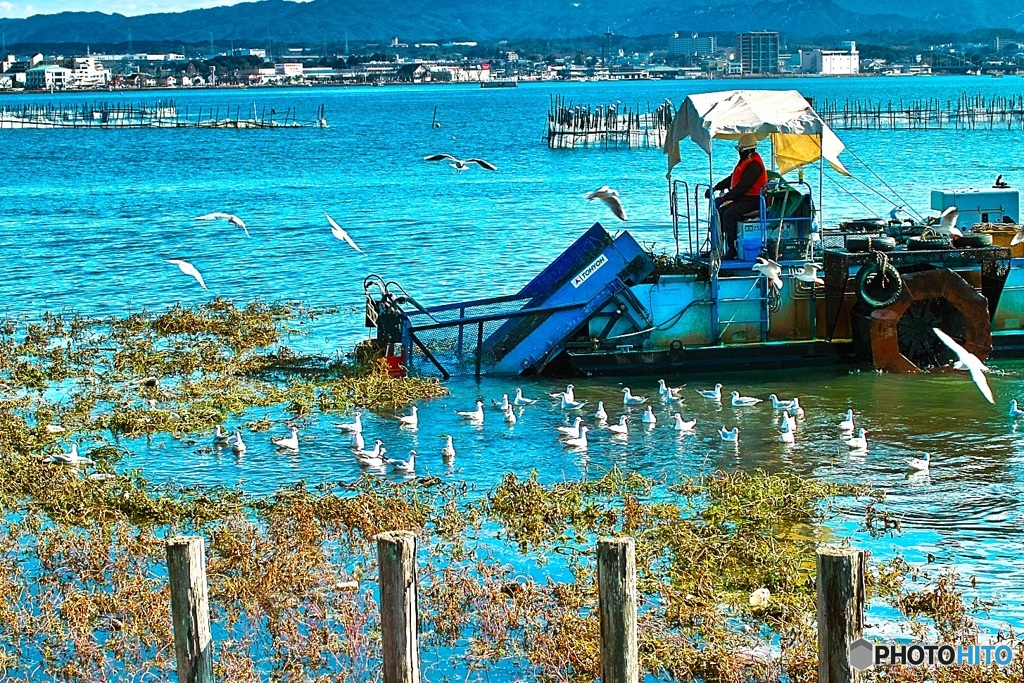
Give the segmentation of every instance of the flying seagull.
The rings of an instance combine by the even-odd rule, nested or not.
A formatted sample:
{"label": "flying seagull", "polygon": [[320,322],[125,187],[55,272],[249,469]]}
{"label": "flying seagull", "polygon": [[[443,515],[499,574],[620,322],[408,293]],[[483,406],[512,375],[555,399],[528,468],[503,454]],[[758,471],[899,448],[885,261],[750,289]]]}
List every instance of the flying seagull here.
{"label": "flying seagull", "polygon": [[204,289],[208,289],[200,273],[193,265],[186,261],[178,259],[169,259],[167,262],[178,266],[181,272],[187,275],[193,276]]}
{"label": "flying seagull", "polygon": [[932,227],[936,233],[955,236],[962,237],[963,233],[956,227],[959,211],[957,207],[952,206],[947,208],[940,214],[938,224]]}
{"label": "flying seagull", "polygon": [[222,212],[216,212],[199,216],[194,220],[202,220],[206,221],[213,220],[226,220],[230,223],[243,229],[247,237],[251,237],[247,230],[247,226],[242,219],[235,215]]}
{"label": "flying seagull", "polygon": [[979,358],[967,350],[939,328],[932,328],[937,337],[957,355],[959,360],[952,366],[956,369],[968,370],[973,380],[989,403],[995,403],[985,375],[988,369]]}
{"label": "flying seagull", "polygon": [[427,161],[438,161],[449,160],[451,166],[460,172],[468,169],[470,164],[476,164],[484,169],[494,171],[499,170],[494,165],[484,160],[476,158],[471,158],[466,160],[462,160],[448,154],[436,154],[423,157]]}
{"label": "flying seagull", "polygon": [[358,252],[365,255],[362,249],[359,248],[345,230],[340,227],[329,214],[325,212],[327,219],[332,227],[331,230],[333,236],[340,240],[345,242]]}
{"label": "flying seagull", "polygon": [[620,220],[627,221],[627,216],[619,198],[618,192],[606,185],[590,193],[587,197],[588,201],[599,199],[606,203]]}
{"label": "flying seagull", "polygon": [[783,288],[783,282],[780,277],[782,270],[782,266],[775,261],[762,257],[758,257],[754,265],[751,270],[756,271],[765,276],[773,286],[780,290]]}

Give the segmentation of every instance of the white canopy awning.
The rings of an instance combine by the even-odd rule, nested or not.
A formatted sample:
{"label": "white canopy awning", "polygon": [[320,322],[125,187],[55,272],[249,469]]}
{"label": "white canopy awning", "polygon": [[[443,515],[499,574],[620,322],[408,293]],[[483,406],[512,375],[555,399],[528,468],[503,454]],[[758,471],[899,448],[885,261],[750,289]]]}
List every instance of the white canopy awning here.
{"label": "white canopy awning", "polygon": [[797,91],[735,90],[690,95],[684,100],[675,117],[665,142],[664,151],[668,156],[668,176],[680,160],[679,143],[689,137],[710,155],[712,139],[736,139],[745,134],[754,134],[760,139],[771,137],[775,155],[775,164],[782,174],[823,158],[837,171],[845,175],[851,175],[837,157],[845,146],[814,110],[804,97]]}

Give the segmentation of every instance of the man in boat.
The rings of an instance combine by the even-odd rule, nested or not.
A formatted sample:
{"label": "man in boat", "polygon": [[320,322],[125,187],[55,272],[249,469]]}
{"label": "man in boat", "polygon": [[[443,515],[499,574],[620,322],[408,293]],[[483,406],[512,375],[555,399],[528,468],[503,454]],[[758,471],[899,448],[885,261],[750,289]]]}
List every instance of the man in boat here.
{"label": "man in boat", "polygon": [[[714,186],[715,192],[726,191],[715,199],[720,223],[726,242],[726,259],[734,259],[738,257],[737,233],[739,220],[748,213],[759,209],[759,196],[762,188],[768,182],[766,166],[757,151],[757,140],[754,134],[744,134],[738,140],[736,146],[739,155],[739,159],[732,173]],[[710,189],[705,195],[710,196]]]}

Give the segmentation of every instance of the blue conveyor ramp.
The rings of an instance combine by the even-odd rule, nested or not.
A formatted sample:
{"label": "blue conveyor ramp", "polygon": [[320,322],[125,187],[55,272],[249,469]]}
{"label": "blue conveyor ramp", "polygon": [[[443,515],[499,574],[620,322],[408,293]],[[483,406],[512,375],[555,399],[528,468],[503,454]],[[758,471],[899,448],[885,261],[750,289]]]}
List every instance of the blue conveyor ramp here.
{"label": "blue conveyor ramp", "polygon": [[406,341],[419,347],[444,374],[472,371],[494,375],[525,375],[539,373],[564,347],[570,336],[598,312],[614,301],[620,311],[639,325],[648,326],[650,322],[645,311],[629,290],[630,286],[641,282],[654,272],[654,262],[627,231],[613,238],[598,222],[515,295],[426,308],[433,321],[427,323],[425,314],[407,313]]}

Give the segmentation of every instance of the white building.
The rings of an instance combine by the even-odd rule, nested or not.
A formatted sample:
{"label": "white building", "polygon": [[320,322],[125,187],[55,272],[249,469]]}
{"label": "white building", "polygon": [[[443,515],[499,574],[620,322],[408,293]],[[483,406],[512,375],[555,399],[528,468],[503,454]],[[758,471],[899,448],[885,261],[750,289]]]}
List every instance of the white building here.
{"label": "white building", "polygon": [[111,71],[98,64],[93,57],[75,57],[72,62],[72,71],[69,83],[70,87],[85,88],[105,87],[110,79]]}
{"label": "white building", "polygon": [[668,49],[669,55],[686,55],[700,57],[712,55],[717,51],[717,42],[715,36],[709,36],[701,37],[696,34],[689,35],[677,32],[669,40]]}
{"label": "white building", "polygon": [[32,68],[26,71],[26,89],[62,89],[67,87],[71,77],[72,71],[63,67],[52,65],[45,65]]}
{"label": "white building", "polygon": [[302,77],[304,72],[304,65],[300,62],[286,62],[282,63],[275,63],[275,75],[287,77]]}
{"label": "white building", "polygon": [[860,62],[859,53],[854,42],[850,42],[847,50],[833,50],[815,49],[808,51],[801,51],[801,70],[806,73],[813,73],[827,75],[852,75],[860,72]]}

